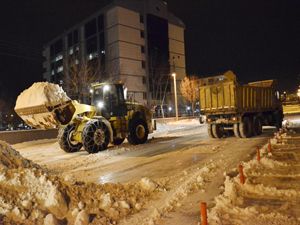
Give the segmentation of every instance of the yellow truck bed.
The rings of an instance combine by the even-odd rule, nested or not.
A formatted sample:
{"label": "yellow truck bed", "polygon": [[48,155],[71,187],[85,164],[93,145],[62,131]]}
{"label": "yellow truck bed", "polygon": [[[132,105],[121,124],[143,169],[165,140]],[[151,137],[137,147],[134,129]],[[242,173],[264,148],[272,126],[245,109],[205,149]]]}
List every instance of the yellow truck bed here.
{"label": "yellow truck bed", "polygon": [[239,85],[236,81],[235,76],[226,76],[226,74],[222,76],[218,76],[204,79],[200,82],[200,106],[202,114],[226,114],[250,112],[259,112],[270,111],[277,107],[277,103],[276,98],[274,87],[274,81],[272,80],[263,81],[250,83],[246,85]]}

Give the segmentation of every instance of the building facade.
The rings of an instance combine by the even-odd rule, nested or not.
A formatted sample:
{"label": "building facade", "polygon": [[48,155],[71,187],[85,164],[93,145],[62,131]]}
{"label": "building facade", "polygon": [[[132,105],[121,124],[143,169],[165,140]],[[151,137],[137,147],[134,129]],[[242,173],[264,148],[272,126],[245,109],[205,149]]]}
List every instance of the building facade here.
{"label": "building facade", "polygon": [[184,26],[182,21],[169,12],[167,5],[164,1],[158,0],[113,0],[93,15],[63,33],[44,46],[43,55],[46,58],[43,64],[44,70],[44,78],[49,81],[61,84],[66,73],[70,57],[77,63],[83,60],[91,63],[96,61],[102,68],[99,74],[99,81],[123,81],[127,90],[128,96],[143,104],[153,105],[165,99],[165,102],[170,101],[173,90],[173,84],[171,73],[175,72],[177,81],[181,80],[186,76],[185,63]]}

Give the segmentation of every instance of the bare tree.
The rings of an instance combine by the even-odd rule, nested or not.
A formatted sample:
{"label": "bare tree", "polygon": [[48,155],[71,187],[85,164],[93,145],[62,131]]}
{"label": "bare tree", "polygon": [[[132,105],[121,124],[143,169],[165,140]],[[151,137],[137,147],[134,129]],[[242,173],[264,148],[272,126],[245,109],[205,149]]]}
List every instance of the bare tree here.
{"label": "bare tree", "polygon": [[180,90],[183,96],[187,101],[191,103],[193,116],[194,116],[194,110],[196,101],[199,100],[199,94],[198,79],[194,76],[190,76],[192,77],[186,77],[181,81],[180,86]]}
{"label": "bare tree", "polygon": [[64,75],[64,81],[63,79],[64,88],[70,97],[78,99],[80,102],[84,102],[90,96],[89,89],[91,83],[102,80],[105,74],[100,62],[98,58],[89,61],[85,60],[79,60],[71,58],[66,68],[66,72]]}

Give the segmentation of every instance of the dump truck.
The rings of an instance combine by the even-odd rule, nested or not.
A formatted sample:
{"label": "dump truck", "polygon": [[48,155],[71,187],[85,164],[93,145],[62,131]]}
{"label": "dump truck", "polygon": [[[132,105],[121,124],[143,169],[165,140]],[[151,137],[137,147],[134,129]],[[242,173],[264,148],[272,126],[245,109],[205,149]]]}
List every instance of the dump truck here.
{"label": "dump truck", "polygon": [[149,133],[153,133],[152,118],[152,112],[146,107],[133,101],[127,102],[124,96],[124,88],[122,83],[95,83],[91,85],[91,105],[82,104],[75,100],[71,100],[58,85],[45,82],[38,82],[31,87],[20,94],[17,100],[15,111],[28,125],[36,128],[49,129],[59,127],[58,141],[61,148],[67,152],[74,152],[78,151],[83,147],[88,153],[95,153],[107,149],[109,143],[116,145],[120,145],[127,138],[128,142],[135,145],[146,143]]}
{"label": "dump truck", "polygon": [[283,113],[282,105],[279,92],[277,89],[277,84],[276,80],[268,80],[253,82],[243,85],[238,84],[236,76],[231,70],[222,75],[204,78],[199,80],[200,102],[200,106],[201,114],[206,115],[209,136],[213,138],[221,138],[233,132],[236,137],[243,138],[247,138],[262,134],[262,126],[265,125],[274,126],[278,129],[282,127]]}

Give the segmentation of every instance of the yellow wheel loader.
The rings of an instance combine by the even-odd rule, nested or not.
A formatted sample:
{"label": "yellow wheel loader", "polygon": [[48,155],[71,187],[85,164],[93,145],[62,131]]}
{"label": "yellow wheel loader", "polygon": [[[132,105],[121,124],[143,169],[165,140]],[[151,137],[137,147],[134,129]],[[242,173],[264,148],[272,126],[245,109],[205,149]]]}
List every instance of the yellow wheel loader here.
{"label": "yellow wheel loader", "polygon": [[92,105],[81,104],[74,100],[63,101],[55,105],[49,105],[45,104],[31,107],[14,108],[18,115],[29,125],[34,127],[47,129],[54,126],[59,126],[59,130],[58,141],[61,148],[67,152],[74,152],[78,151],[83,147],[88,153],[95,153],[107,149],[109,143],[116,145],[120,145],[127,138],[128,142],[134,145],[146,143],[149,133],[153,133],[152,122],[152,114],[149,109],[135,102],[126,102],[124,95],[124,89],[122,83],[97,83],[92,85],[91,92],[91,97]]}

